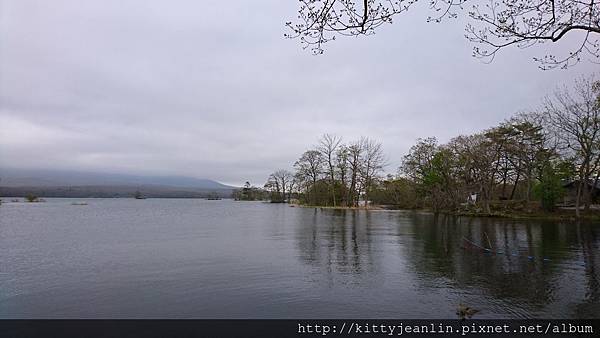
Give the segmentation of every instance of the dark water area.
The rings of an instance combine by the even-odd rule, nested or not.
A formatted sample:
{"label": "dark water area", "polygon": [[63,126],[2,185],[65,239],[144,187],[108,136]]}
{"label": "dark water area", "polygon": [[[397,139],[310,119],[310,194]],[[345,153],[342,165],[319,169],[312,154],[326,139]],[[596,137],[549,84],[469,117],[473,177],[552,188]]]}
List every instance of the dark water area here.
{"label": "dark water area", "polygon": [[[0,206],[0,318],[456,318],[456,306],[461,303],[480,310],[474,318],[600,318],[600,224],[456,217],[409,211],[367,211],[295,208],[286,205],[255,202],[215,201],[187,199],[88,199],[86,205],[73,205],[71,199],[49,199],[44,203],[5,203]],[[490,247],[497,253],[486,252],[477,246]]]}

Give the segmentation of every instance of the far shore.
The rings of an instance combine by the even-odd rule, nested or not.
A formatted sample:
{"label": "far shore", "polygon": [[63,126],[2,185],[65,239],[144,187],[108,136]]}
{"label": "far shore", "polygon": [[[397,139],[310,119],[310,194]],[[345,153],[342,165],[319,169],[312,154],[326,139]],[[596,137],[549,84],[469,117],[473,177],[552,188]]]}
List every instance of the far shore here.
{"label": "far shore", "polygon": [[[288,203],[289,207],[294,207],[312,209],[345,210],[386,211],[405,211],[437,213],[444,215],[483,218],[495,218],[533,220],[564,221],[574,222],[577,221],[600,221],[600,206],[593,205],[588,213],[583,213],[579,219],[575,216],[575,209],[571,207],[560,207],[552,212],[548,212],[541,210],[512,210],[508,209],[496,211],[488,213],[470,210],[441,210],[437,211],[427,208],[400,208],[394,205],[374,205],[353,207],[349,206],[330,206],[308,205],[296,203]],[[34,203],[45,202],[45,198],[61,198],[75,200],[93,199],[98,198],[102,199],[106,197],[40,197],[35,200],[29,201],[23,197],[0,197],[0,204],[8,204],[16,202],[29,203]],[[149,199],[207,199],[204,197],[149,197]],[[131,197],[107,197],[112,199],[134,199]],[[231,198],[221,198],[224,200],[235,200]],[[263,201],[265,203],[271,203],[273,202]]]}
{"label": "far shore", "polygon": [[290,207],[311,208],[325,209],[340,210],[362,210],[385,211],[392,211],[411,210],[409,209],[386,208],[383,206],[375,205],[367,207],[363,206],[354,207],[344,206],[326,206],[310,205],[306,205],[294,203],[289,204]]}
{"label": "far shore", "polygon": [[[518,212],[514,211],[506,212],[496,212],[486,213],[482,212],[462,211],[461,210],[455,211],[444,210],[436,211],[427,208],[407,209],[396,208],[386,205],[373,205],[368,207],[362,206],[355,207],[341,206],[323,206],[305,205],[294,203],[289,205],[290,207],[311,208],[338,210],[354,210],[377,211],[411,211],[436,213],[454,216],[490,218],[521,219],[553,220],[558,221],[578,221],[573,208],[560,208],[553,212],[545,212],[541,211],[529,212]],[[579,220],[600,221],[600,213],[582,214]]]}

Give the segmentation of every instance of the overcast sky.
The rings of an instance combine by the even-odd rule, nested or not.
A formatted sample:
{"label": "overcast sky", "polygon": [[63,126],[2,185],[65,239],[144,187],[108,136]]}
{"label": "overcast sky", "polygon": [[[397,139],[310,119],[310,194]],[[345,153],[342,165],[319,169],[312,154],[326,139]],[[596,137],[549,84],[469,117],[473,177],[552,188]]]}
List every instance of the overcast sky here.
{"label": "overcast sky", "polygon": [[375,36],[339,39],[327,45],[325,55],[313,56],[296,41],[284,39],[285,23],[297,14],[298,1],[265,0],[213,1],[79,1],[50,1],[0,0],[0,165],[5,167],[83,170],[160,175],[184,175],[238,184],[248,180],[261,186],[270,172],[278,168],[289,168],[302,152],[316,143],[322,133],[334,133],[349,141],[365,135],[382,142],[389,161],[386,171],[394,174],[403,156],[418,137],[436,136],[442,141],[489,127],[518,112],[537,108],[542,98],[563,83],[571,83],[577,76],[598,70],[599,65],[586,62],[568,70],[540,71],[531,59],[549,50],[566,51],[573,40],[523,51],[515,48],[502,51],[491,65],[471,57],[471,45],[464,37],[464,19],[437,24],[426,23],[428,0],[379,30]]}

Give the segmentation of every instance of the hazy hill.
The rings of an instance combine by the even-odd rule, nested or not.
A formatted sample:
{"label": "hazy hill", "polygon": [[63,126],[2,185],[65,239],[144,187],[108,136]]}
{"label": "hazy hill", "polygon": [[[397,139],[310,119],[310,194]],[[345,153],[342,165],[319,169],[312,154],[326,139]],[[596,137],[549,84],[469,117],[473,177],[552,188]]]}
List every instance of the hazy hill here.
{"label": "hazy hill", "polygon": [[1,168],[0,173],[0,196],[23,196],[30,193],[40,196],[51,197],[130,197],[138,190],[148,197],[205,197],[214,193],[222,197],[230,197],[232,192],[236,187],[228,186],[212,180],[180,176],[144,176],[71,171],[47,170],[34,170],[28,169],[24,170]]}

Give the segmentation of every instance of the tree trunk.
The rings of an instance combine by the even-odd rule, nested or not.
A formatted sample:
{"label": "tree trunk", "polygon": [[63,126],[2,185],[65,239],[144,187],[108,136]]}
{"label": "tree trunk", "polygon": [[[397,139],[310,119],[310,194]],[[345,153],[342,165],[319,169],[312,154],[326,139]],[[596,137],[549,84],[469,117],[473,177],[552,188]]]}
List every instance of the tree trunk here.
{"label": "tree trunk", "polygon": [[332,162],[332,156],[330,151],[328,151],[327,154],[327,163],[329,170],[329,181],[330,189],[332,200],[332,206],[336,208],[335,191],[335,185],[334,168]]}
{"label": "tree trunk", "polygon": [[347,199],[351,202],[352,206],[354,206],[356,197],[356,175],[354,172],[352,175],[350,188],[349,195],[349,199]]}
{"label": "tree trunk", "polygon": [[283,191],[283,196],[282,196],[284,204],[286,201],[286,193],[285,184],[282,189]]}
{"label": "tree trunk", "polygon": [[575,210],[576,208],[576,217],[579,218],[580,218],[580,204],[581,194],[583,182],[580,178],[578,185],[576,197]]}
{"label": "tree trunk", "polygon": [[367,177],[365,180],[365,195],[364,193],[365,199],[365,209],[368,209],[369,193],[370,180],[367,175]]}
{"label": "tree trunk", "polygon": [[531,187],[532,189],[531,181],[532,171],[530,167],[527,172],[527,176],[526,181],[527,179],[526,192],[526,201],[528,202],[530,201],[531,193]]}
{"label": "tree trunk", "polygon": [[490,196],[489,192],[484,192],[484,207],[485,211],[487,214],[491,214],[490,203]]}
{"label": "tree trunk", "polygon": [[584,191],[584,213],[588,213],[590,208],[591,200],[591,190],[586,183]]}
{"label": "tree trunk", "polygon": [[590,195],[592,195],[595,190],[596,192],[596,188],[600,177],[600,171],[598,171],[594,179],[593,184],[591,188],[591,191]]}
{"label": "tree trunk", "polygon": [[501,193],[502,199],[506,199],[505,193],[506,189],[507,181],[507,170],[504,170],[503,177],[502,187],[502,191]]}
{"label": "tree trunk", "polygon": [[335,180],[333,168],[330,161],[329,165],[330,169],[330,182],[332,198],[333,207],[336,207],[335,188]]}
{"label": "tree trunk", "polygon": [[312,197],[313,201],[312,205],[315,206],[317,205],[316,200],[316,194],[315,190],[316,186],[316,179],[313,178],[313,184],[312,189],[313,187],[313,192]]}
{"label": "tree trunk", "polygon": [[519,182],[520,177],[520,173],[518,170],[517,175],[517,177],[516,177],[512,191],[511,190],[510,200],[513,200],[516,189]]}
{"label": "tree trunk", "polygon": [[343,173],[340,177],[341,186],[340,193],[340,197],[341,201],[340,201],[342,206],[346,206],[346,202],[344,200],[345,193],[346,187],[345,175]]}

